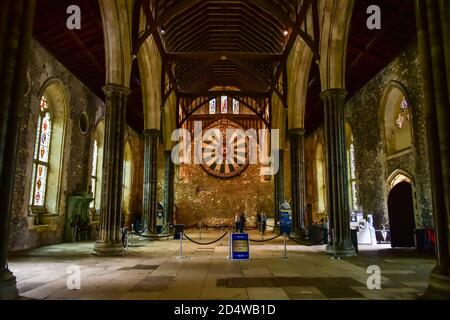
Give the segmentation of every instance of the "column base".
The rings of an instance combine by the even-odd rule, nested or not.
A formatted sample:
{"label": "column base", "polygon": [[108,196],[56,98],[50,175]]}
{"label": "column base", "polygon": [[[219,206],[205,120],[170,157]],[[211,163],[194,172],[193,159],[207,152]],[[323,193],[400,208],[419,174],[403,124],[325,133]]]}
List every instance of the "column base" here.
{"label": "column base", "polygon": [[0,273],[0,300],[11,300],[18,299],[19,297],[16,281],[16,277],[8,270],[7,270]]}
{"label": "column base", "polygon": [[93,254],[99,256],[124,256],[125,254],[125,250],[121,241],[117,243],[103,242],[97,242],[94,247]]}
{"label": "column base", "polygon": [[326,254],[332,256],[340,257],[341,258],[352,257],[357,256],[355,249],[352,244],[336,244],[336,248],[332,245],[327,245],[326,248]]}
{"label": "column base", "polygon": [[450,274],[445,274],[440,271],[435,269],[430,275],[429,280],[429,285],[421,299],[426,300],[450,300]]}

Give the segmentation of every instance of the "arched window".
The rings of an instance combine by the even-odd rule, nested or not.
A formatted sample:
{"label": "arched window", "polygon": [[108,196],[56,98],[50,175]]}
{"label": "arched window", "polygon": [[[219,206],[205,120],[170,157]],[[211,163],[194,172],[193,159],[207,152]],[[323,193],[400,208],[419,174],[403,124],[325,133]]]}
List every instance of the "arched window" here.
{"label": "arched window", "polygon": [[352,210],[357,210],[358,206],[357,182],[356,175],[355,149],[353,135],[350,125],[346,124],[346,139],[347,161],[348,172],[349,190],[349,200],[350,206]]}
{"label": "arched window", "polygon": [[104,139],[104,120],[100,120],[98,123],[94,132],[92,151],[91,165],[90,176],[90,187],[92,194],[94,200],[90,204],[90,208],[95,210],[98,213],[100,213],[101,195],[102,177],[103,161]]}
{"label": "arched window", "polygon": [[124,159],[123,172],[123,191],[122,208],[122,212],[126,215],[131,214],[131,197],[132,175],[132,153],[130,143],[127,141],[125,145]]}
{"label": "arched window", "polygon": [[321,143],[319,143],[316,148],[315,158],[316,176],[317,198],[317,215],[318,215],[317,219],[320,219],[319,215],[324,215],[326,210],[325,201],[326,201],[325,196],[325,160],[323,147]]}
{"label": "arched window", "polygon": [[40,100],[39,111],[33,161],[33,167],[32,190],[30,200],[30,205],[37,207],[44,207],[46,195],[46,189],[49,166],[49,154],[51,142],[52,122],[52,116],[48,106],[47,98],[43,94]]}
{"label": "arched window", "polygon": [[57,80],[51,79],[44,87],[39,99],[39,103],[37,107],[37,114],[35,140],[32,168],[32,179],[30,187],[30,203],[31,213],[58,214],[59,200],[63,162],[63,157],[65,138],[65,133],[67,114],[67,104],[65,95],[61,83]]}
{"label": "arched window", "polygon": [[97,140],[94,141],[92,160],[91,182],[91,189],[94,201],[93,200],[90,204],[90,208],[95,208],[95,199],[97,191],[97,169],[98,151],[98,147]]}
{"label": "arched window", "polygon": [[231,101],[233,101],[232,105],[233,109],[233,114],[239,114],[240,112],[240,105],[239,100],[234,99]]}
{"label": "arched window", "polygon": [[209,102],[209,114],[216,114],[216,100],[215,98],[211,100]]}
{"label": "arched window", "polygon": [[382,103],[383,116],[385,151],[387,156],[395,156],[411,149],[412,143],[412,125],[411,106],[402,87],[399,84],[395,83],[389,86],[385,93]]}
{"label": "arched window", "polygon": [[221,99],[221,113],[224,114],[228,113],[228,97],[226,96],[222,96]]}

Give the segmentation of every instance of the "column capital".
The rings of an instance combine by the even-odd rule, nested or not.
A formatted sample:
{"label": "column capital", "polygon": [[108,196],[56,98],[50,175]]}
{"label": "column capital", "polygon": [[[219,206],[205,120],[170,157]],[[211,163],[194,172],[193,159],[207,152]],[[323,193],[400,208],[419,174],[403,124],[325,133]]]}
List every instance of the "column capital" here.
{"label": "column capital", "polygon": [[128,88],[124,86],[116,84],[106,84],[102,89],[106,96],[109,96],[115,93],[119,93],[128,96],[131,92],[132,91]]}
{"label": "column capital", "polygon": [[143,131],[143,135],[146,136],[153,136],[158,135],[160,134],[160,130],[156,129],[146,129],[144,130]]}
{"label": "column capital", "polygon": [[345,89],[339,88],[331,88],[333,89],[328,89],[320,93],[320,97],[323,99],[339,96],[340,96],[345,99],[347,97],[348,93],[349,92]]}
{"label": "column capital", "polygon": [[289,129],[288,133],[289,133],[290,136],[301,135],[299,136],[304,136],[305,134],[305,129],[303,128],[295,128],[293,129]]}

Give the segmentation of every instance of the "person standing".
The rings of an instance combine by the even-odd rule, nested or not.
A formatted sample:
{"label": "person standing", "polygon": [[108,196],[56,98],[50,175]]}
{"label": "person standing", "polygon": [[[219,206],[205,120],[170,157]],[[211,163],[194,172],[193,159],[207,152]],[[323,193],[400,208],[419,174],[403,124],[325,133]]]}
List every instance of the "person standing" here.
{"label": "person standing", "polygon": [[261,217],[261,213],[258,212],[257,215],[257,226],[259,231],[262,231],[262,227],[261,220],[262,222]]}
{"label": "person standing", "polygon": [[235,224],[235,228],[236,234],[239,230],[240,226],[240,217],[238,213],[236,213],[235,216],[235,221],[234,219]]}
{"label": "person standing", "polygon": [[245,213],[243,212],[242,211],[239,218],[240,222],[239,220],[240,229],[240,233],[243,233],[244,232],[245,222],[246,222]]}
{"label": "person standing", "polygon": [[262,212],[261,219],[261,231],[263,235],[264,235],[266,228],[267,217],[265,212]]}

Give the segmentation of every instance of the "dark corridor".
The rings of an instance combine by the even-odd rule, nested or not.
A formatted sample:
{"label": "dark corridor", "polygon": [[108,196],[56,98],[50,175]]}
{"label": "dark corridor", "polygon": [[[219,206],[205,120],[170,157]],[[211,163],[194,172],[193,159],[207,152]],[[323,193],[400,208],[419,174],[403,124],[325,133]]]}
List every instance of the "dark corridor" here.
{"label": "dark corridor", "polygon": [[413,201],[411,184],[407,182],[401,182],[394,187],[389,194],[388,203],[388,209],[391,239],[391,247],[415,247],[414,234],[415,225]]}

